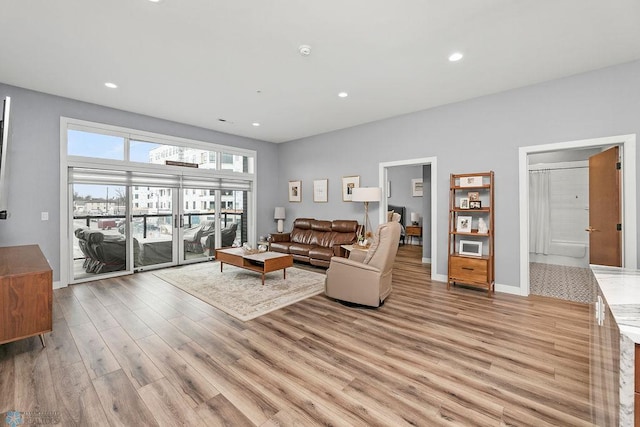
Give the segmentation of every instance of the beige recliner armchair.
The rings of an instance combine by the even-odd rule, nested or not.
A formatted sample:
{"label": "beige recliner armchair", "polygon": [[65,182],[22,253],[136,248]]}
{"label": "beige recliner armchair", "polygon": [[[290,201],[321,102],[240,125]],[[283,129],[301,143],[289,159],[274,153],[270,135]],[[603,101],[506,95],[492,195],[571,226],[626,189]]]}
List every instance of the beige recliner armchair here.
{"label": "beige recliner armchair", "polygon": [[392,270],[399,243],[401,228],[400,224],[396,222],[389,222],[379,226],[374,237],[374,242],[367,252],[361,251],[351,251],[350,258],[332,257],[326,274],[325,287],[325,293],[328,297],[343,301],[374,307],[379,307],[390,293],[392,286]]}

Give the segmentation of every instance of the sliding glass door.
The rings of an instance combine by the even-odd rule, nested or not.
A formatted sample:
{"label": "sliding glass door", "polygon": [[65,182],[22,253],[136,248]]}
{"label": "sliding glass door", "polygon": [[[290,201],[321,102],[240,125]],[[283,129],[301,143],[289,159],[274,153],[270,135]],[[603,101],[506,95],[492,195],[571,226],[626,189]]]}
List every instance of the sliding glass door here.
{"label": "sliding glass door", "polygon": [[231,147],[72,119],[61,118],[61,136],[61,195],[67,202],[61,216],[68,218],[68,226],[63,228],[61,236],[61,253],[69,255],[69,262],[61,268],[61,283],[75,283],[139,271],[213,259],[216,248],[241,244],[255,238],[255,220],[251,220],[255,212],[255,195],[252,191],[255,185],[255,152]]}

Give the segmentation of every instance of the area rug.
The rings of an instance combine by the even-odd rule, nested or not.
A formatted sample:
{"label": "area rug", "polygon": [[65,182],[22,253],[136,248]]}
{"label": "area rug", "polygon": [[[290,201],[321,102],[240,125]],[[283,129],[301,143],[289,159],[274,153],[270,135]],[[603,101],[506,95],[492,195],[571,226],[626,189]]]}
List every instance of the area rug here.
{"label": "area rug", "polygon": [[283,279],[283,271],[268,273],[265,277],[265,286],[261,285],[261,274],[225,264],[222,273],[218,262],[206,262],[202,263],[160,270],[152,274],[240,320],[247,321],[323,292],[325,275],[320,273],[305,270],[293,267],[286,270],[286,279]]}

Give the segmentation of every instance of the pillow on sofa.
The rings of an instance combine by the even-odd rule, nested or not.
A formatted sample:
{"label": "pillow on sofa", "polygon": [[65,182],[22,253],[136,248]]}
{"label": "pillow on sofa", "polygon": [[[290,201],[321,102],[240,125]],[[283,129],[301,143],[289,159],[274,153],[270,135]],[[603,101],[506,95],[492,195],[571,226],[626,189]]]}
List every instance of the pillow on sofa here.
{"label": "pillow on sofa", "polygon": [[395,213],[394,210],[391,210],[387,212],[387,222],[391,222],[393,219],[393,214]]}

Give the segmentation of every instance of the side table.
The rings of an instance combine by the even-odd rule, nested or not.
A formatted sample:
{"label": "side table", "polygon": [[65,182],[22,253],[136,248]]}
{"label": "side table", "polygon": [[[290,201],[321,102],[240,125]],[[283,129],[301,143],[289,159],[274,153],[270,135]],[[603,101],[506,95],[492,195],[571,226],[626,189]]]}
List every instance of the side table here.
{"label": "side table", "polygon": [[412,238],[417,237],[419,242],[421,241],[422,235],[422,227],[420,226],[416,226],[410,225],[412,226],[406,226],[405,228],[406,232],[406,236],[411,238],[411,243],[413,239]]}

